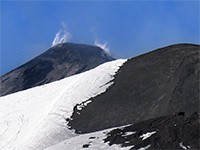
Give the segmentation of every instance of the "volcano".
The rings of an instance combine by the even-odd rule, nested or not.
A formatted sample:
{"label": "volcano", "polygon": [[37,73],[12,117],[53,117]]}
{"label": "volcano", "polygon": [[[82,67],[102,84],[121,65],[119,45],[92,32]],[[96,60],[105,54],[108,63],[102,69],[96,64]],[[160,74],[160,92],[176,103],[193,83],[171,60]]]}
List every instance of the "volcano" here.
{"label": "volcano", "polygon": [[[50,48],[47,52],[27,63],[30,68],[25,79],[20,76],[25,82],[15,80],[15,82],[21,82],[25,85],[32,85],[27,87],[28,89],[0,97],[0,149],[7,150],[63,150],[67,149],[74,150],[86,149],[99,150],[120,150],[135,149],[139,150],[154,149],[200,149],[200,122],[199,105],[200,99],[199,95],[200,75],[200,45],[190,44],[176,44],[154,50],[139,56],[128,59],[119,59],[115,60],[98,47],[66,43]],[[94,56],[89,53],[110,62],[106,62],[92,69],[85,71],[84,64],[76,62],[86,62],[93,59],[87,55]],[[59,66],[46,67],[50,64],[73,64],[71,68],[66,66],[60,67],[66,69],[70,76],[63,78],[63,75],[57,74],[53,70],[59,70]],[[79,55],[69,48],[74,46],[89,47],[93,49],[97,49],[97,52],[92,51]],[[64,63],[66,55],[73,60],[71,63]],[[40,72],[45,75],[44,79],[39,77]],[[61,52],[55,52],[53,51],[61,47]],[[63,46],[69,47],[66,52],[66,48],[62,51]],[[36,84],[35,83],[39,84],[36,87],[28,88]],[[15,75],[12,71],[7,74]],[[85,59],[79,60],[83,55]],[[55,81],[51,80],[53,74]],[[26,68],[26,64],[21,68]]]}
{"label": "volcano", "polygon": [[73,75],[89,70],[105,62],[110,61],[115,59],[103,51],[104,50],[99,47],[88,45],[82,44],[66,43],[62,43],[50,48],[42,54],[33,59],[21,66],[9,72],[1,77],[0,86],[1,84],[0,91],[1,91],[0,96],[6,95],[12,93],[30,88],[48,83]]}

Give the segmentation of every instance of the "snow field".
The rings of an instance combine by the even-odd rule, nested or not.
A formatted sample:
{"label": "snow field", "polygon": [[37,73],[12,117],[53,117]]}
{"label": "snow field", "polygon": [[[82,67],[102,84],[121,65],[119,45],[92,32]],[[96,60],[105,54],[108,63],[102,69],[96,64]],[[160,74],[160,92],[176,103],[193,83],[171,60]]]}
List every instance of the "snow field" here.
{"label": "snow field", "polygon": [[73,131],[67,129],[66,118],[68,118],[72,115],[74,106],[87,100],[105,91],[114,82],[110,82],[115,74],[119,68],[126,60],[124,59],[121,59],[106,63],[105,63],[93,69],[80,74],[76,75],[57,81],[51,83],[26,90],[22,91],[12,94],[6,96],[0,97],[0,149],[7,150],[41,150],[45,148],[67,139],[77,136]]}
{"label": "snow field", "polygon": [[[90,133],[86,134],[82,134],[77,136],[63,141],[45,149],[46,150],[63,150],[67,149],[72,150],[79,150],[83,149],[94,150],[128,150],[132,147],[135,147],[132,145],[133,146],[123,147],[119,146],[121,145],[114,144],[110,146],[109,145],[108,143],[104,143],[104,139],[106,138],[107,133],[114,129],[115,129],[115,127],[113,128],[107,129],[100,131]],[[84,148],[84,146],[89,146],[86,148]],[[121,127],[116,127],[119,128]],[[127,124],[126,126],[128,126]]]}

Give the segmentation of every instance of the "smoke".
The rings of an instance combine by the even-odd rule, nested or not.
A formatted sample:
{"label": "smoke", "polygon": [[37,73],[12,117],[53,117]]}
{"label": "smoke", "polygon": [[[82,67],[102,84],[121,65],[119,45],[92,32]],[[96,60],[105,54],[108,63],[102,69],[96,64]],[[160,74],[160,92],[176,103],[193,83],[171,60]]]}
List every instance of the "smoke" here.
{"label": "smoke", "polygon": [[59,30],[56,34],[54,39],[52,43],[52,46],[54,46],[60,43],[68,42],[72,37],[69,31],[67,31],[67,27],[65,23],[63,22],[61,22],[62,27],[63,28]]}
{"label": "smoke", "polygon": [[99,47],[103,49],[105,53],[109,54],[110,56],[110,50],[107,46],[107,42],[101,43],[100,44],[99,40],[95,40],[95,43],[94,44]]}
{"label": "smoke", "polygon": [[102,44],[98,39],[97,32],[98,26],[92,26],[90,29],[90,30],[93,34],[95,38],[95,40],[94,45],[95,45],[103,49],[106,54],[110,55],[110,50],[108,46],[108,44],[105,40]]}

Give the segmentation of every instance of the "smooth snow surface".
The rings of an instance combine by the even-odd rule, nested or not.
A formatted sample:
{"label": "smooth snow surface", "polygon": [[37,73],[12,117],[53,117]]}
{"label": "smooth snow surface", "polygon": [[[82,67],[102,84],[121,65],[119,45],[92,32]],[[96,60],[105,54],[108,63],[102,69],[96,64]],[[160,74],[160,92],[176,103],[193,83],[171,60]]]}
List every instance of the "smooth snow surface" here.
{"label": "smooth snow surface", "polygon": [[153,132],[148,132],[140,136],[140,139],[141,137],[143,141],[144,140],[148,138],[152,135],[156,133],[156,131],[151,131]]}
{"label": "smooth snow surface", "polygon": [[119,59],[121,60],[112,61],[112,62],[105,63],[93,69],[86,72],[63,79],[52,83],[37,87],[26,90],[2,97],[0,97],[0,150],[41,150],[45,148],[67,139],[77,136],[73,131],[67,129],[66,118],[68,118],[72,115],[74,106],[87,100],[105,91],[114,82],[110,82],[118,69],[126,60]]}
{"label": "smooth snow surface", "polygon": [[[109,147],[108,143],[104,143],[104,139],[106,138],[106,134],[116,128],[110,128],[112,129],[108,129],[96,132],[86,134],[82,134],[73,138],[68,139],[50,147],[49,147],[44,150],[79,150],[83,149],[82,150],[86,149],[91,150],[128,150],[133,147],[134,147],[133,145],[128,147],[122,147],[119,145],[114,144],[110,146]],[[84,146],[89,146],[86,148],[84,148]]]}

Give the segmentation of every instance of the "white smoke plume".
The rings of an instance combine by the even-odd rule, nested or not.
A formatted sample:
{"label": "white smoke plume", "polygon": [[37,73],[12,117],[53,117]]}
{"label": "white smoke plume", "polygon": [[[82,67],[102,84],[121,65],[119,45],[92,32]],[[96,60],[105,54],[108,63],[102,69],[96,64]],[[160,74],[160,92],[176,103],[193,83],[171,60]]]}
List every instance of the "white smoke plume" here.
{"label": "white smoke plume", "polygon": [[105,53],[106,52],[109,56],[110,54],[110,50],[107,46],[107,42],[101,43],[100,44],[99,40],[95,40],[95,43],[94,44],[99,47],[103,49]]}
{"label": "white smoke plume", "polygon": [[72,37],[69,31],[67,31],[67,27],[65,23],[63,22],[61,22],[62,27],[63,28],[59,30],[56,34],[54,39],[52,43],[52,46],[54,46],[60,43],[68,42]]}

